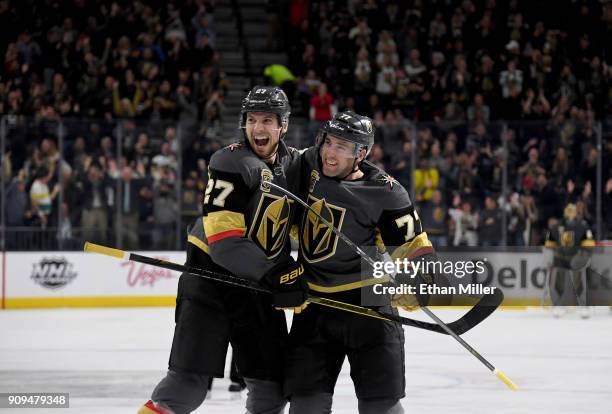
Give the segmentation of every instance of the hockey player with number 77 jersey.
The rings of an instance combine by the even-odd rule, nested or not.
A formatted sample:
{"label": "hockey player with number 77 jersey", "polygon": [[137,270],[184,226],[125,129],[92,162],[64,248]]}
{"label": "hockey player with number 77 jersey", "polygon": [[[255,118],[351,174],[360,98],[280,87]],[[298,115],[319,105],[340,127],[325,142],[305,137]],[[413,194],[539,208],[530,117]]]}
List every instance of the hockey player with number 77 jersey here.
{"label": "hockey player with number 77 jersey", "polygon": [[[341,112],[321,128],[315,147],[308,148],[301,156],[300,197],[324,218],[372,257],[386,247],[392,255],[395,249],[409,259],[431,257],[434,252],[406,190],[388,174],[364,160],[375,141],[372,119],[349,112]],[[345,357],[348,357],[361,413],[403,413],[399,399],[404,397],[404,338],[402,326],[333,309],[310,306],[294,318],[290,335],[285,388],[291,402],[291,412],[297,414],[330,413],[334,388]],[[346,302],[361,304],[363,291],[382,281],[364,273],[362,259],[353,248],[342,241],[311,210],[306,210],[300,221],[299,256],[307,271],[310,290],[319,295]],[[387,304],[377,309],[389,312],[397,312]]]}

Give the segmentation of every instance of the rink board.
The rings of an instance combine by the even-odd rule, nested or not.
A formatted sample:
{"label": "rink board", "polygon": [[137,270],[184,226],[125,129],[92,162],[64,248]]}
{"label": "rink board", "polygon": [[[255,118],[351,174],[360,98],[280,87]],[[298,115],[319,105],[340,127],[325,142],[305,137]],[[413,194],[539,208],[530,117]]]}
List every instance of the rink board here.
{"label": "rink board", "polygon": [[[80,252],[7,252],[4,261],[4,302],[6,308],[72,307],[135,306],[173,306],[180,273],[139,263]],[[186,256],[184,252],[149,252],[143,253],[149,256],[178,263],[184,263]]]}
{"label": "rink board", "polygon": [[[6,252],[3,258],[2,293],[2,308],[94,307],[135,306],[173,306],[175,302],[179,273],[143,264],[80,252]],[[510,252],[485,251],[472,249],[447,251],[439,253],[444,259],[471,260],[485,260],[487,271],[481,278],[493,285],[502,287],[505,297],[504,306],[528,306],[541,304],[551,259],[550,253],[534,247]],[[610,255],[594,255],[592,266],[606,276],[604,288],[609,291]],[[141,252],[145,255],[178,263],[185,263],[185,252]]]}

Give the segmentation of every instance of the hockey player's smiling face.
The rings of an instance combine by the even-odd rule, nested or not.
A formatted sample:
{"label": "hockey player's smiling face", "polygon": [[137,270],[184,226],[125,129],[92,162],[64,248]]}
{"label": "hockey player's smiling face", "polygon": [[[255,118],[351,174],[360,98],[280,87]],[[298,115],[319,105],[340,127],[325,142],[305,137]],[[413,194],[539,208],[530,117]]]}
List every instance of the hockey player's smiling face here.
{"label": "hockey player's smiling face", "polygon": [[274,113],[260,112],[248,112],[246,118],[246,133],[252,149],[259,157],[265,160],[272,160],[277,150],[282,129],[278,122],[278,118]]}
{"label": "hockey player's smiling face", "polygon": [[327,135],[321,145],[320,155],[322,163],[323,175],[330,177],[338,177],[342,178],[347,176],[354,168],[355,156],[355,143],[331,135]]}

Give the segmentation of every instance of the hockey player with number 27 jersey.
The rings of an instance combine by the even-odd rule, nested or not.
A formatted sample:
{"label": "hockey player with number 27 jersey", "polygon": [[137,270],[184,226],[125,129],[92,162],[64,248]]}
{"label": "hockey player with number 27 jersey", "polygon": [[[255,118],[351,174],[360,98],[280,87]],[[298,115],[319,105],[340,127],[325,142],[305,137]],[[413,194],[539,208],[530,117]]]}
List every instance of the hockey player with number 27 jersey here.
{"label": "hockey player with number 27 jersey", "polygon": [[244,135],[244,142],[231,145],[215,153],[210,160],[208,181],[203,201],[205,213],[193,226],[188,237],[188,266],[247,279],[271,290],[272,295],[201,278],[187,273],[182,274],[179,281],[175,319],[176,325],[167,375],[156,387],[150,400],[140,409],[139,414],[163,413],[182,414],[192,412],[204,401],[210,377],[223,377],[228,343],[232,345],[238,370],[245,379],[249,392],[246,403],[247,412],[276,414],[283,412],[286,402],[282,390],[283,360],[278,356],[284,354],[287,337],[285,313],[274,308],[292,308],[299,312],[304,305],[308,291],[305,279],[300,277],[290,285],[282,283],[284,275],[300,268],[291,257],[288,236],[295,209],[294,202],[267,184],[272,182],[285,188],[292,188],[296,179],[291,170],[298,157],[297,151],[287,147],[281,138],[287,131],[290,111],[288,99],[281,89],[274,87],[254,87],[243,101],[240,122]]}

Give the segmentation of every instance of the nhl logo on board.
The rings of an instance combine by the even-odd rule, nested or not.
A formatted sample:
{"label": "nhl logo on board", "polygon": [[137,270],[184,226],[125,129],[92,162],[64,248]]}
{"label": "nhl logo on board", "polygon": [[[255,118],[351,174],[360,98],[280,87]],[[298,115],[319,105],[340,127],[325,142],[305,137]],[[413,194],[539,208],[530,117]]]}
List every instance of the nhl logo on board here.
{"label": "nhl logo on board", "polygon": [[78,274],[73,270],[73,265],[63,257],[55,257],[47,258],[43,257],[39,263],[33,264],[33,269],[30,277],[33,281],[42,286],[51,289],[58,289],[70,283]]}

